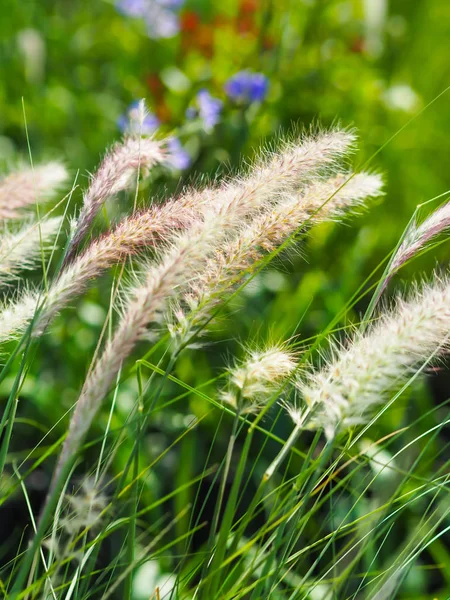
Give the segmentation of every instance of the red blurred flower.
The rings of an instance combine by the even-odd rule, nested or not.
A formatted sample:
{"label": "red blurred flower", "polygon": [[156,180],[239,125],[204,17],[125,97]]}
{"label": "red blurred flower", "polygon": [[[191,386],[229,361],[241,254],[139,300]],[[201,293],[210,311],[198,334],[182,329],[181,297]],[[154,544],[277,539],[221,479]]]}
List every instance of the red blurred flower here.
{"label": "red blurred flower", "polygon": [[181,24],[180,28],[182,39],[182,46],[184,51],[194,48],[198,49],[205,56],[210,57],[213,55],[214,39],[214,28],[209,24],[202,23],[198,14],[193,11],[185,11],[181,16],[180,20]]}
{"label": "red blurred flower", "polygon": [[245,13],[243,12],[249,13],[256,12],[257,10],[260,6],[260,2],[257,0],[241,0],[240,5],[240,12]]}
{"label": "red blurred flower", "polygon": [[159,75],[152,73],[147,76],[146,82],[147,80],[147,85],[152,95],[158,98],[164,95],[164,86],[159,76]]}
{"label": "red blurred flower", "polygon": [[180,28],[182,32],[195,32],[200,24],[200,19],[197,13],[193,11],[186,11],[181,15],[180,22]]}

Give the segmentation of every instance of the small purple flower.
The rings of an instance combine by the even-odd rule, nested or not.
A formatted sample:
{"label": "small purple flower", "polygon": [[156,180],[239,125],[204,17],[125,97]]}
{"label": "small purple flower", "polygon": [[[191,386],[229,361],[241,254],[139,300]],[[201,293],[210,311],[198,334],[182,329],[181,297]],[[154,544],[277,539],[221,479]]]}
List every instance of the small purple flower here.
{"label": "small purple flower", "polygon": [[166,8],[168,8],[174,10],[181,8],[184,4],[186,0],[156,0],[157,3]]}
{"label": "small purple flower", "polygon": [[206,130],[212,130],[216,124],[220,121],[220,115],[222,110],[223,102],[219,99],[214,97],[205,89],[201,89],[197,94],[197,102],[199,109],[199,115],[203,122]]}
{"label": "small purple flower", "polygon": [[140,101],[136,101],[130,105],[125,115],[120,116],[117,122],[119,129],[124,133],[126,132],[135,134],[146,135],[150,135],[156,131],[160,124],[159,119],[152,113],[146,113],[141,123]]}
{"label": "small purple flower", "polygon": [[116,5],[118,10],[124,15],[137,18],[138,17],[143,17],[148,9],[148,0],[120,0]]}
{"label": "small purple flower", "polygon": [[118,0],[116,5],[118,10],[124,15],[136,18],[142,18],[145,22],[148,35],[151,39],[171,38],[178,34],[180,27],[179,18],[176,11],[184,4],[184,0]]}
{"label": "small purple flower", "polygon": [[236,102],[249,104],[255,102],[262,102],[266,97],[269,83],[267,77],[262,73],[250,72],[252,71],[241,71],[232,76],[225,84],[225,91],[230,98]]}
{"label": "small purple flower", "polygon": [[211,95],[209,91],[205,89],[200,89],[196,96],[195,105],[188,107],[185,114],[187,119],[194,119],[199,117],[203,123],[203,126],[206,131],[211,131],[220,120],[221,110],[222,112],[223,102],[219,99]]}
{"label": "small purple flower", "polygon": [[188,168],[191,164],[191,158],[190,156],[183,147],[180,141],[177,137],[172,137],[167,140],[168,156],[166,160],[166,163],[175,169],[180,170],[184,170]]}
{"label": "small purple flower", "polygon": [[151,10],[146,14],[144,16],[148,36],[152,39],[164,39],[176,36],[180,30],[180,23],[178,14],[167,8],[158,4],[154,3]]}

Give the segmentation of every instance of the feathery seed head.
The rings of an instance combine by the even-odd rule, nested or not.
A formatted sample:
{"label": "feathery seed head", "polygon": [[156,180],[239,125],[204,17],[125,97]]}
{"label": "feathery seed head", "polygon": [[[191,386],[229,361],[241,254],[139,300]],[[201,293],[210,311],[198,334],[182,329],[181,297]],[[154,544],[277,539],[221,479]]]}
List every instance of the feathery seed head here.
{"label": "feathery seed head", "polygon": [[0,341],[3,342],[11,339],[15,339],[24,332],[32,320],[38,306],[40,296],[39,291],[35,290],[23,291],[16,297],[12,298],[0,308]]}
{"label": "feathery seed head", "polygon": [[[193,195],[200,200],[198,216],[188,230],[175,238],[166,250],[160,254],[158,262],[149,268],[144,282],[135,288],[112,338],[106,343],[103,353],[96,361],[83,386],[54,476],[54,482],[62,468],[78,448],[118,372],[123,361],[132,351],[137,342],[147,335],[148,324],[162,322],[169,303],[178,300],[191,282],[199,280],[205,272],[212,272],[207,261],[238,237],[252,217],[261,216],[294,194],[301,195],[302,190],[322,172],[324,166],[331,165],[345,154],[355,138],[346,132],[330,132],[305,141],[260,163],[238,182],[229,182],[215,190]],[[247,368],[247,379],[245,385],[237,379],[235,386],[251,407],[264,398],[263,389],[272,392],[274,387],[295,365],[287,350],[279,348],[251,356]],[[100,202],[89,199],[89,193],[74,237],[76,245]],[[242,253],[239,247],[238,262],[246,266],[256,257],[253,251]],[[272,224],[274,233],[270,244],[279,243],[278,225],[274,216]],[[220,286],[213,291],[223,290],[224,278],[218,277]],[[235,258],[233,253],[231,259],[232,269],[236,267]],[[94,179],[101,180],[102,166]],[[261,247],[266,250],[265,238],[261,237]],[[227,252],[221,266],[227,268]],[[189,196],[182,201],[192,205],[192,200]],[[103,194],[92,193],[93,198],[101,198]],[[229,273],[224,280],[229,288]],[[258,397],[251,399],[250,392]],[[260,381],[258,389],[257,376]]]}
{"label": "feathery seed head", "polygon": [[310,427],[323,427],[328,438],[333,438],[339,429],[344,429],[356,424],[367,422],[374,410],[384,402],[388,392],[409,379],[407,378],[434,356],[448,348],[450,331],[450,282],[444,281],[424,288],[406,301],[400,300],[394,310],[385,314],[363,335],[357,335],[347,348],[336,350],[334,359],[321,370],[300,381],[298,386],[313,415]]}
{"label": "feathery seed head", "polygon": [[38,165],[33,168],[27,167],[11,173],[0,181],[0,219],[11,219],[20,217],[22,209],[50,199],[63,185],[67,181],[68,175],[67,171],[61,162],[54,161],[44,164]]}
{"label": "feathery seed head", "polygon": [[196,205],[201,209],[212,209],[218,212],[234,210],[236,215],[236,224],[240,225],[242,218],[249,218],[259,211],[265,210],[293,194],[298,194],[307,184],[316,180],[323,172],[331,169],[351,151],[355,138],[353,133],[337,130],[309,136],[304,136],[290,142],[286,141],[276,152],[263,152],[246,174],[226,180],[216,188],[208,189],[196,194]]}
{"label": "feathery seed head", "polygon": [[15,233],[4,232],[0,239],[0,283],[5,283],[20,270],[34,268],[38,262],[42,259],[42,251],[46,249],[49,243],[59,231],[62,219],[60,217],[46,218],[39,223],[28,224]]}
{"label": "feathery seed head", "polygon": [[398,248],[391,262],[388,276],[388,280],[396,270],[397,270],[422,249],[434,238],[450,227],[450,201],[437,209],[428,216],[420,225],[414,223],[406,234],[404,239]]}
{"label": "feathery seed head", "polygon": [[89,477],[82,481],[81,489],[75,494],[67,494],[66,497],[68,501],[68,514],[60,521],[66,532],[72,536],[77,534],[82,529],[97,527],[100,525],[101,514],[107,504],[107,497],[97,489],[97,484]]}
{"label": "feathery seed head", "polygon": [[183,343],[192,335],[192,330],[207,320],[212,310],[243,277],[256,268],[265,254],[273,251],[303,225],[339,216],[370,197],[376,197],[382,194],[382,180],[380,176],[361,173],[353,175],[341,173],[327,180],[317,180],[300,193],[287,195],[284,199],[263,211],[250,222],[244,222],[235,237],[231,237],[212,256],[200,277],[194,281],[183,302],[191,311],[190,318],[185,318],[176,325],[171,325],[171,334],[178,343]]}
{"label": "feathery seed head", "polygon": [[106,200],[120,192],[127,189],[136,182],[136,175],[138,171],[145,173],[157,163],[161,163],[165,157],[165,152],[163,148],[163,143],[151,138],[134,136],[128,136],[120,143],[115,144],[106,155],[97,171],[92,178],[90,185],[83,197],[83,205],[75,227],[72,225],[74,232],[65,260],[65,265],[72,259],[77,247],[88,230],[94,218]]}
{"label": "feathery seed head", "polygon": [[230,369],[228,389],[222,392],[222,400],[230,404],[242,413],[257,412],[277,389],[284,379],[288,378],[296,366],[295,355],[286,348],[279,345],[259,351],[248,351],[248,356],[241,365]]}
{"label": "feathery seed head", "polygon": [[[34,315],[40,298],[38,292],[25,293],[0,311],[0,342],[20,336],[34,317],[33,335],[41,335],[48,324],[63,307],[72,299],[80,295],[86,288],[88,283],[114,264],[136,254],[145,247],[153,247],[157,244],[169,239],[193,224],[198,218],[190,203],[190,198],[176,200],[170,200],[160,206],[153,206],[146,210],[123,219],[115,228],[96,239],[75,259],[64,267],[57,278],[52,282],[38,315]],[[46,219],[41,225],[41,233],[36,225],[14,236],[4,237],[0,247],[0,279],[3,273],[11,273],[14,269],[23,268],[24,263],[32,265],[31,249],[36,248],[33,257],[37,258],[41,239],[45,242],[51,234],[51,229],[58,230],[60,219]],[[4,264],[2,269],[1,263],[2,259]]]}

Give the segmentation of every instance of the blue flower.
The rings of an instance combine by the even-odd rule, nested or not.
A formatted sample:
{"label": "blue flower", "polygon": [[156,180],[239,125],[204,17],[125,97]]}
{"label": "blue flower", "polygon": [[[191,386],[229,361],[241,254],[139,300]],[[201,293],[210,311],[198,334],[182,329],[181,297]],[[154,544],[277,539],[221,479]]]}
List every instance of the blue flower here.
{"label": "blue flower", "polygon": [[255,102],[262,102],[266,97],[269,83],[267,78],[263,73],[259,73],[248,71],[240,71],[231,77],[225,84],[225,91],[230,98],[236,102],[249,104]]}
{"label": "blue flower", "polygon": [[175,169],[180,170],[185,170],[190,166],[192,161],[190,156],[183,147],[180,141],[177,137],[172,137],[167,140],[168,156],[166,160],[166,163]]}
{"label": "blue flower", "polygon": [[119,0],[116,5],[118,10],[124,15],[136,18],[142,18],[145,22],[148,36],[153,39],[167,38],[174,37],[180,31],[180,26],[178,14],[175,11],[183,5],[184,0]]}
{"label": "blue flower", "polygon": [[157,3],[167,8],[175,10],[182,7],[185,2],[185,0],[156,0]]}
{"label": "blue flower", "polygon": [[120,0],[116,5],[118,10],[123,14],[127,16],[134,17],[143,17],[147,11],[148,7],[148,0]]}
{"label": "blue flower", "polygon": [[173,37],[177,35],[180,29],[180,23],[178,14],[156,2],[152,7],[152,9],[144,17],[148,36],[153,39],[161,39]]}
{"label": "blue flower", "polygon": [[120,116],[117,122],[119,129],[123,132],[144,135],[150,135],[156,131],[160,124],[159,119],[152,113],[146,113],[142,122],[140,122],[140,101],[136,101],[130,105],[125,115]]}
{"label": "blue flower", "polygon": [[197,102],[199,109],[199,115],[203,122],[206,130],[212,130],[216,124],[220,121],[220,116],[223,104],[221,100],[212,96],[207,89],[201,89],[197,94]]}
{"label": "blue flower", "polygon": [[209,91],[205,89],[200,89],[196,96],[195,106],[188,107],[186,111],[186,119],[193,119],[199,116],[202,121],[205,130],[209,131],[213,129],[216,124],[220,121],[220,117],[223,105],[223,102],[219,99],[211,95]]}

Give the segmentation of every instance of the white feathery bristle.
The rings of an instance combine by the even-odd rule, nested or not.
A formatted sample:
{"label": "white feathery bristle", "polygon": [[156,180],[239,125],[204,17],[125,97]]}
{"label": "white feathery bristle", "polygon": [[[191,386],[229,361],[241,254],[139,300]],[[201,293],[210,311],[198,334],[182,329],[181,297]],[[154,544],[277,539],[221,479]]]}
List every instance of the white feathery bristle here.
{"label": "white feathery bristle", "polygon": [[263,406],[284,379],[288,378],[296,366],[295,355],[286,348],[279,344],[260,351],[247,351],[248,355],[241,365],[229,369],[229,384],[228,389],[223,391],[221,395],[223,401],[229,403],[237,410],[242,413],[256,412],[259,408]]}
{"label": "white feathery bristle", "polygon": [[334,130],[311,136],[304,136],[293,142],[287,142],[277,151],[270,154],[264,154],[249,170],[247,174],[224,183],[215,190],[205,190],[204,194],[199,195],[199,205],[218,211],[226,209],[234,203],[237,218],[252,216],[254,212],[287,199],[290,195],[298,193],[325,172],[333,171],[337,163],[352,151],[356,138],[351,132]]}
{"label": "white feathery bristle", "polygon": [[450,227],[450,201],[434,211],[420,224],[414,223],[407,232],[404,239],[398,249],[391,262],[390,269],[390,274],[398,269],[409,260],[430,242],[434,238]]}
{"label": "white feathery bristle", "polygon": [[335,358],[321,370],[312,374],[297,384],[313,416],[308,426],[323,427],[328,438],[333,438],[338,430],[360,423],[366,423],[376,408],[384,402],[387,394],[393,387],[406,382],[409,376],[434,356],[447,350],[450,331],[450,282],[445,282],[427,286],[407,301],[400,300],[395,310],[385,314],[363,335],[356,336],[346,348],[335,350]]}
{"label": "white feathery bristle", "polygon": [[38,166],[35,171],[37,185],[41,193],[47,195],[53,194],[55,190],[57,190],[68,180],[68,173],[65,167],[62,163],[55,161],[54,161]]}
{"label": "white feathery bristle", "polygon": [[324,181],[320,180],[309,185],[301,194],[289,195],[281,201],[255,217],[251,222],[243,224],[238,235],[229,239],[212,257],[198,279],[194,281],[184,299],[185,304],[190,310],[190,314],[176,325],[171,324],[171,336],[180,343],[189,338],[193,330],[209,318],[211,311],[251,269],[256,269],[264,254],[272,251],[303,225],[335,218],[362,204],[365,199],[381,196],[383,183],[380,176],[363,173],[352,175],[344,172]]}
{"label": "white feathery bristle", "polygon": [[46,249],[49,243],[55,236],[58,232],[62,221],[61,217],[54,217],[46,219],[39,223],[35,223],[26,226],[17,232],[13,233],[4,233],[0,239],[0,282],[3,283],[9,279],[22,269],[33,269],[42,258],[42,251]]}
{"label": "white feathery bristle", "polygon": [[0,311],[0,343],[11,339],[15,339],[20,335],[24,333],[32,320],[38,306],[39,298],[39,292],[35,291],[27,291],[19,295],[17,299],[10,299],[8,303],[3,306]]}
{"label": "white feathery bristle", "polygon": [[163,143],[151,138],[136,136],[129,136],[124,139],[122,143],[115,144],[105,156],[96,172],[92,177],[89,187],[83,195],[83,205],[75,226],[75,230],[70,242],[69,250],[65,258],[65,265],[72,260],[78,246],[90,227],[93,220],[105,202],[111,197],[137,183],[137,172],[148,172],[154,165],[163,161],[165,154],[163,147]]}
{"label": "white feathery bristle", "polygon": [[66,169],[63,164],[57,161],[53,161],[48,163],[36,166],[32,168],[28,167],[22,168],[9,174],[0,181],[0,218],[5,219],[14,219],[20,217],[22,210],[29,207],[47,200],[55,194],[67,180],[68,174]]}

